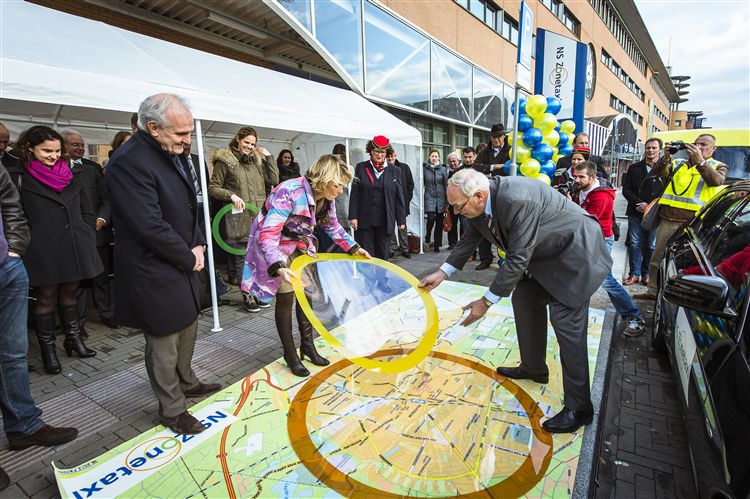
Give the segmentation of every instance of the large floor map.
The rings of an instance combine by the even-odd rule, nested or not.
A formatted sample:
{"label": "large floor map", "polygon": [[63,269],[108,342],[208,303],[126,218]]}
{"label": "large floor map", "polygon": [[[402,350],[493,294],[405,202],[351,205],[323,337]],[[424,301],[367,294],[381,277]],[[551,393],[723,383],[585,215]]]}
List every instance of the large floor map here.
{"label": "large floor map", "polygon": [[[55,470],[62,497],[341,497],[439,497],[463,495],[474,497],[568,497],[573,489],[582,433],[553,436],[540,429],[540,417],[556,413],[562,405],[562,383],[557,344],[550,328],[548,339],[549,385],[507,380],[494,374],[494,366],[518,363],[519,357],[509,299],[492,307],[481,321],[468,328],[460,326],[461,306],[483,294],[485,288],[446,281],[433,294],[440,314],[439,338],[430,356],[415,369],[396,374],[375,373],[352,364],[318,340],[319,350],[333,362],[329,367],[313,369],[311,378],[295,378],[281,361],[268,366],[190,409],[208,428],[198,436],[182,436],[159,426],[76,468]],[[422,303],[411,289],[371,311],[373,320],[400,320],[389,308],[396,307],[403,312]],[[591,310],[588,339],[590,372],[594,370],[604,312]],[[399,351],[377,353],[384,359],[401,355]]]}

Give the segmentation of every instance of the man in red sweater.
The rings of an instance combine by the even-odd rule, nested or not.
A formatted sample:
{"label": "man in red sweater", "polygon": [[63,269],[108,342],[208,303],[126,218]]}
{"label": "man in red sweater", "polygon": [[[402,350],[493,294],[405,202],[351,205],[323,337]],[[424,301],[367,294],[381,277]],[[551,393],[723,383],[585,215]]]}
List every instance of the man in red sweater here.
{"label": "man in red sweater", "polygon": [[[616,191],[596,175],[597,169],[595,164],[589,161],[584,161],[582,156],[574,152],[572,156],[573,166],[573,178],[575,189],[572,199],[586,211],[597,218],[602,229],[602,233],[610,252],[614,241],[613,228],[613,214]],[[610,271],[602,285],[607,292],[616,310],[625,320],[627,325],[623,333],[628,336],[639,336],[645,329],[645,324],[639,310],[623,287],[614,277]]]}

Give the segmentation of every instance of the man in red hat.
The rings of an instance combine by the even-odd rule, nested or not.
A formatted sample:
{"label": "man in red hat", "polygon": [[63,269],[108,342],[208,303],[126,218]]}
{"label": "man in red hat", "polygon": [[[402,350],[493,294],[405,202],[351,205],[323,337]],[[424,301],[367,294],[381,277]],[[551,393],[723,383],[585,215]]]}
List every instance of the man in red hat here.
{"label": "man in red hat", "polygon": [[[401,173],[399,167],[386,163],[386,155],[393,149],[387,136],[378,135],[368,142],[366,150],[371,160],[358,163],[355,168],[355,180],[352,184],[350,196],[349,213],[350,223],[355,232],[355,240],[374,257],[387,260],[389,252],[389,243],[396,227],[405,228],[405,207]],[[377,288],[386,293],[392,291],[385,279],[384,270],[379,268],[380,274],[376,274]]]}

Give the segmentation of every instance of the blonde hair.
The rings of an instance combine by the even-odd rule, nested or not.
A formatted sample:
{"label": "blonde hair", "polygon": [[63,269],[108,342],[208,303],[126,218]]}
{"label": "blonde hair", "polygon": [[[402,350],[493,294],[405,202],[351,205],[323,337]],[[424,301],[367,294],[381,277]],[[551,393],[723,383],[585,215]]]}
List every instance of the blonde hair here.
{"label": "blonde hair", "polygon": [[333,184],[348,185],[354,177],[345,162],[340,159],[337,155],[327,154],[320,157],[308,170],[305,175],[314,192],[322,192],[328,187]]}

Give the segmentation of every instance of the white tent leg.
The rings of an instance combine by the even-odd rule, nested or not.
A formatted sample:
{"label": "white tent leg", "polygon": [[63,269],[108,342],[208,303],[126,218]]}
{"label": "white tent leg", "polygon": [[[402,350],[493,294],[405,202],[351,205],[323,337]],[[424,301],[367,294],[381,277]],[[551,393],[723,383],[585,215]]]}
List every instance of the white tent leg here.
{"label": "white tent leg", "polygon": [[420,146],[418,158],[419,160],[418,170],[419,174],[419,196],[420,202],[419,207],[419,212],[420,228],[419,232],[420,238],[420,254],[424,254],[425,221],[424,220],[424,179],[423,156],[423,151]]}
{"label": "white tent leg", "polygon": [[[350,146],[350,142],[348,138],[345,138],[345,153],[346,155],[345,160],[348,167],[351,163],[350,162],[350,152],[349,150]],[[352,265],[353,274],[353,278],[358,278],[358,273],[357,269],[356,262],[353,262]],[[353,240],[354,238],[354,230],[350,226],[350,234]],[[351,191],[352,181],[349,185],[349,192],[351,197]],[[347,217],[348,215],[348,209],[347,211]]]}
{"label": "white tent leg", "polygon": [[195,122],[195,130],[198,148],[199,166],[199,176],[204,199],[203,210],[204,224],[206,228],[206,235],[208,258],[208,264],[212,307],[213,325],[212,332],[218,332],[223,330],[220,325],[217,298],[216,279],[212,239],[210,214],[209,213],[209,203],[205,164],[205,157],[201,121],[196,119]]}

